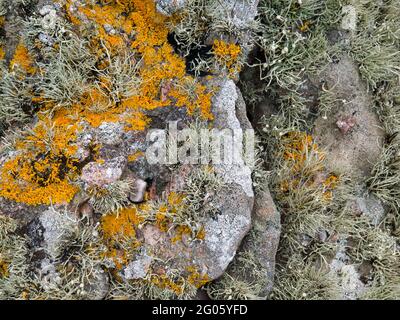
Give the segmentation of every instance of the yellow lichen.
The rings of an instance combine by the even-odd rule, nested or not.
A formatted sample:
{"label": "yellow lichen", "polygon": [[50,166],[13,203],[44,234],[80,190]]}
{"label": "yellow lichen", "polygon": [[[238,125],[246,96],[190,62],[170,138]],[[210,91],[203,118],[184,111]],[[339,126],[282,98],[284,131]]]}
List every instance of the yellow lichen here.
{"label": "yellow lichen", "polygon": [[[79,106],[75,106],[83,117],[87,119],[91,125],[97,126],[104,121],[120,121],[126,123],[125,130],[143,130],[150,124],[150,120],[142,111],[149,110],[174,104],[179,107],[186,107],[189,114],[193,114],[197,109],[205,119],[212,119],[211,108],[211,94],[205,86],[196,82],[194,78],[186,76],[186,68],[184,59],[175,54],[167,39],[168,35],[167,22],[169,18],[164,16],[157,11],[153,0],[134,0],[130,1],[101,1],[99,5],[89,1],[83,6],[78,6],[76,10],[79,14],[75,19],[70,20],[77,25],[76,18],[82,15],[96,26],[97,36],[92,42],[92,50],[98,57],[99,61],[98,66],[107,66],[105,50],[102,46],[104,42],[112,55],[117,55],[122,46],[129,47],[144,63],[139,73],[141,84],[138,93],[124,99],[118,105],[112,104],[109,100],[104,101],[104,91],[96,95],[101,99],[88,99],[83,99]],[[191,93],[183,90],[187,85],[188,80],[195,84]],[[111,27],[118,32],[111,36],[106,33],[105,26]],[[162,93],[165,83],[169,83],[170,89],[166,94]],[[90,108],[94,105],[98,105],[101,112],[93,112]],[[71,4],[68,0],[67,9],[71,18]],[[93,97],[93,93],[86,96]]]}
{"label": "yellow lichen", "polygon": [[[74,156],[77,148],[73,146],[80,128],[75,124],[84,121],[95,128],[106,122],[121,122],[126,130],[142,131],[146,129],[151,121],[148,110],[174,105],[186,109],[188,113],[193,115],[197,112],[205,119],[212,119],[211,106],[212,93],[206,86],[187,74],[185,60],[175,53],[168,41],[168,24],[172,18],[167,17],[159,13],[153,0],[105,1],[92,1],[74,2],[69,0],[64,3],[68,18],[78,28],[94,28],[95,35],[89,38],[89,48],[97,62],[96,67],[105,74],[113,58],[128,50],[127,55],[141,62],[138,74],[140,86],[125,96],[111,97],[110,92],[112,77],[100,76],[88,85],[84,93],[72,104],[61,107],[39,96],[32,96],[32,101],[41,106],[39,121],[33,130],[35,135],[28,135],[16,143],[16,156],[6,161],[1,171],[0,196],[31,205],[69,202],[79,189],[73,184],[79,175],[78,163]],[[36,73],[35,64],[28,50],[21,41],[10,64],[11,71],[19,69],[28,74]],[[161,209],[158,218],[161,227],[165,229],[168,216],[163,218]],[[168,215],[176,213],[178,208],[171,206],[167,209]],[[114,31],[108,34],[110,27]]]}
{"label": "yellow lichen", "polygon": [[7,277],[9,274],[9,267],[8,263],[7,263],[4,261],[0,259],[0,279],[3,278]]}
{"label": "yellow lichen", "polygon": [[141,224],[144,220],[143,216],[140,215],[136,207],[129,207],[121,210],[117,213],[103,216],[101,222],[102,230],[104,237],[107,241],[114,241],[119,239],[128,238],[132,238],[136,237],[136,227]]}
{"label": "yellow lichen", "polygon": [[140,215],[137,207],[132,207],[128,208],[125,208],[116,213],[103,216],[101,222],[101,228],[104,240],[107,246],[107,251],[105,254],[106,257],[112,259],[117,269],[119,270],[129,262],[129,255],[136,249],[140,247],[141,243],[136,237],[136,231],[139,225],[144,222],[144,218]]}
{"label": "yellow lichen", "polygon": [[191,236],[192,232],[192,229],[188,226],[184,225],[180,225],[175,228],[175,236],[171,239],[172,243],[175,243],[182,240],[185,235],[187,236]]}
{"label": "yellow lichen", "polygon": [[17,47],[14,54],[13,58],[10,63],[10,69],[13,70],[19,69],[24,71],[28,74],[33,74],[36,72],[36,68],[34,65],[34,61],[31,56],[28,49],[25,46],[22,42],[20,42]]}
{"label": "yellow lichen", "polygon": [[189,266],[187,269],[188,273],[189,271],[189,275],[187,278],[187,282],[197,288],[203,287],[206,284],[211,281],[211,280],[207,274],[202,274],[193,266]]}
{"label": "yellow lichen", "polygon": [[138,151],[128,156],[128,161],[130,162],[134,162],[145,155],[144,152],[140,151]]}
{"label": "yellow lichen", "polygon": [[213,44],[213,49],[212,47],[213,54],[216,60],[219,65],[226,68],[231,76],[235,75],[236,73],[240,72],[241,68],[239,61],[240,56],[242,51],[240,46],[233,43],[228,43],[222,40],[215,40]]}
{"label": "yellow lichen", "polygon": [[313,152],[318,155],[318,158],[322,160],[326,156],[321,152],[319,150],[317,144],[313,142],[313,137],[302,132],[291,132],[284,136],[283,138],[284,152],[283,156],[286,161],[290,161],[295,163],[294,170],[298,169],[302,167],[307,159],[307,156]]}
{"label": "yellow lichen", "polygon": [[176,296],[182,295],[186,288],[188,284],[198,288],[202,287],[206,284],[211,280],[208,275],[204,275],[199,272],[195,266],[190,266],[186,268],[186,274],[175,279],[170,279],[167,275],[163,274],[160,275],[156,274],[150,276],[149,280],[152,284],[162,289],[172,291]]}
{"label": "yellow lichen", "polygon": [[2,45],[0,45],[0,60],[4,60],[5,56],[5,52]]}
{"label": "yellow lichen", "polygon": [[77,125],[54,125],[53,120],[46,118],[39,122],[32,131],[16,142],[17,156],[5,162],[0,172],[1,179],[0,184],[0,196],[19,202],[25,203],[31,205],[48,204],[58,204],[70,202],[79,188],[70,182],[76,176],[78,169],[77,167],[78,161],[73,157],[77,149],[73,144],[76,138],[78,127]]}
{"label": "yellow lichen", "polygon": [[179,296],[180,295],[182,294],[184,290],[185,282],[183,278],[179,278],[178,280],[173,280],[169,278],[165,275],[152,275],[150,278],[150,282],[154,285],[162,289],[168,290]]}
{"label": "yellow lichen", "polygon": [[316,190],[321,193],[321,198],[327,201],[331,201],[333,196],[333,191],[339,183],[339,179],[336,175],[332,174],[327,175],[325,166],[323,162],[326,156],[318,147],[311,136],[302,132],[291,132],[282,137],[282,142],[283,148],[282,153],[282,157],[290,169],[290,178],[280,181],[280,192],[287,193],[303,188],[310,188]]}

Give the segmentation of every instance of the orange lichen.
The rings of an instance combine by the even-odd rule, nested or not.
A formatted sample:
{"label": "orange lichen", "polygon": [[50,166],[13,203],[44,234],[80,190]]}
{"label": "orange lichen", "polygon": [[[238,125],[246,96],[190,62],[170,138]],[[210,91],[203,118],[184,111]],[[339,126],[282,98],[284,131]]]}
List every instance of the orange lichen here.
{"label": "orange lichen", "polygon": [[293,162],[293,171],[299,171],[303,168],[308,157],[312,154],[316,156],[319,160],[323,160],[325,156],[323,152],[318,149],[318,144],[314,143],[313,138],[305,133],[301,132],[291,132],[283,137],[283,143],[284,147],[283,158],[287,161]]}
{"label": "orange lichen", "polygon": [[145,155],[144,152],[140,151],[138,151],[128,156],[128,161],[130,162],[134,162]]}
{"label": "orange lichen", "polygon": [[116,269],[120,270],[124,266],[129,262],[129,253],[131,254],[134,250],[140,247],[141,243],[136,237],[136,231],[139,225],[144,222],[144,218],[140,215],[137,207],[131,207],[129,208],[125,208],[116,213],[103,216],[101,222],[101,228],[104,240],[107,245],[107,252],[105,253],[105,257],[110,258],[115,263]]}
{"label": "orange lichen", "polygon": [[[123,45],[130,48],[143,62],[139,75],[142,83],[137,93],[125,98],[117,105],[112,104],[107,107],[109,101],[100,103],[102,112],[94,113],[88,112],[93,103],[84,99],[79,105],[81,114],[93,125],[97,126],[103,121],[120,121],[126,124],[126,130],[143,130],[150,124],[150,120],[142,111],[149,110],[174,104],[179,107],[187,107],[188,113],[193,114],[195,110],[200,110],[200,115],[207,119],[212,119],[211,108],[211,99],[212,95],[205,86],[198,83],[192,77],[186,76],[186,68],[184,59],[178,56],[168,42],[168,35],[167,22],[169,18],[162,15],[156,10],[154,0],[133,0],[131,1],[101,1],[99,5],[89,1],[83,6],[76,5],[75,10],[70,9],[72,5],[68,1],[67,10],[70,16],[74,14],[78,17],[82,15],[95,25],[98,36],[92,42],[92,50],[98,57],[99,61],[98,65],[106,68],[109,63],[102,58],[107,58],[106,51],[102,45],[104,42],[112,55],[117,55]],[[170,83],[171,92],[166,98],[161,92],[164,83]],[[189,80],[194,84],[191,94],[184,90]],[[111,27],[116,31],[112,36],[106,33],[105,26]],[[77,24],[76,20],[70,19],[73,23]]]}
{"label": "orange lichen", "polygon": [[4,60],[5,56],[5,52],[2,46],[0,44],[0,60]]}
{"label": "orange lichen", "polygon": [[152,275],[150,278],[150,282],[154,285],[162,289],[165,289],[171,291],[177,295],[179,295],[178,296],[182,294],[184,290],[185,282],[183,278],[179,278],[178,280],[173,280],[168,277],[169,276],[163,275]]}
{"label": "orange lichen", "polygon": [[14,56],[10,63],[10,69],[13,70],[19,69],[24,71],[28,74],[33,74],[36,72],[36,68],[34,65],[34,61],[31,56],[28,50],[21,41],[17,47],[15,51]]}
{"label": "orange lichen", "polygon": [[326,157],[325,153],[319,150],[318,146],[310,135],[302,132],[291,132],[282,137],[282,142],[283,146],[282,153],[282,157],[286,164],[290,169],[290,178],[280,181],[279,188],[282,193],[289,193],[302,188],[318,192],[323,200],[331,201],[333,197],[333,192],[339,182],[339,177],[333,174],[328,174],[323,161]]}
{"label": "orange lichen", "polygon": [[4,278],[8,276],[9,274],[9,264],[2,260],[0,260],[0,278]]}
{"label": "orange lichen", "polygon": [[174,192],[170,192],[168,195],[168,204],[173,208],[175,208],[180,207],[183,203],[185,196],[182,194],[181,194]]}
{"label": "orange lichen", "polygon": [[200,273],[194,266],[189,266],[187,269],[188,273],[189,271],[189,275],[187,278],[187,282],[197,288],[203,287],[206,284],[211,281],[210,277],[206,274],[205,275]]}
{"label": "orange lichen", "polygon": [[242,51],[240,46],[233,43],[228,43],[222,40],[215,40],[213,44],[213,49],[212,47],[213,54],[216,60],[219,65],[225,67],[228,71],[230,75],[234,75],[240,71],[241,67],[239,63],[239,59]]}
{"label": "orange lichen", "polygon": [[167,211],[165,206],[161,207],[159,212],[155,214],[157,215],[155,216],[156,220],[156,225],[160,231],[167,232],[169,229],[172,222],[172,219],[167,215]]}
{"label": "orange lichen", "polygon": [[339,178],[335,175],[330,175],[323,183],[324,190],[323,196],[326,201],[331,201],[333,197],[333,190],[337,187],[339,180]]}
{"label": "orange lichen", "polygon": [[188,266],[183,274],[183,275],[173,279],[164,274],[159,275],[155,274],[151,275],[147,281],[156,286],[162,289],[171,291],[177,296],[182,295],[184,291],[188,284],[198,288],[202,287],[206,284],[211,280],[208,275],[204,275],[199,272],[195,266]]}
{"label": "orange lichen", "polygon": [[143,216],[139,214],[137,207],[129,207],[121,210],[117,213],[106,215],[102,217],[101,225],[103,234],[105,239],[113,241],[119,239],[128,238],[132,238],[136,237],[136,227],[140,225],[144,220]]}
{"label": "orange lichen", "polygon": [[134,111],[129,114],[129,116],[125,116],[125,131],[142,131],[146,129],[152,120],[142,113],[138,111]]}
{"label": "orange lichen", "polygon": [[197,232],[196,237],[197,240],[204,240],[206,235],[204,227],[201,227],[199,231]]}
{"label": "orange lichen", "polygon": [[[153,0],[133,0],[121,1],[115,0],[74,2],[69,0],[64,2],[68,19],[80,29],[85,28],[96,33],[89,40],[89,48],[97,62],[96,65],[102,75],[94,79],[90,79],[86,90],[72,105],[61,106],[40,96],[33,96],[32,101],[41,107],[39,114],[45,114],[44,120],[41,116],[35,129],[38,139],[27,138],[17,142],[18,155],[6,162],[1,172],[0,195],[19,202],[23,202],[31,205],[68,202],[78,190],[73,183],[77,176],[77,163],[73,156],[76,151],[73,146],[78,130],[75,124],[85,121],[94,128],[105,122],[121,122],[126,130],[142,131],[146,129],[151,121],[148,110],[174,105],[186,109],[189,114],[194,115],[196,111],[205,119],[212,119],[211,106],[212,93],[206,86],[187,74],[185,60],[176,53],[168,41],[168,24],[172,18],[167,17],[159,13]],[[141,61],[138,71],[138,88],[123,96],[118,95],[111,97],[112,77],[104,76],[114,57],[126,55],[137,61]],[[36,72],[34,62],[28,50],[21,41],[10,64],[11,70],[21,69],[28,75]],[[48,140],[45,133],[50,128],[53,133],[52,140]],[[168,208],[169,214],[176,212],[178,208]]]}
{"label": "orange lichen", "polygon": [[24,138],[16,142],[17,156],[5,162],[0,172],[1,179],[0,184],[0,196],[13,200],[17,202],[22,202],[30,205],[67,203],[72,200],[79,188],[70,182],[75,176],[78,170],[77,166],[78,162],[74,157],[77,147],[72,144],[76,138],[78,127],[77,125],[66,125],[54,126],[52,121],[48,118],[43,118]]}
{"label": "orange lichen", "polygon": [[175,228],[175,236],[171,239],[172,243],[175,243],[179,241],[182,241],[183,237],[186,236],[190,237],[192,234],[192,229],[188,226],[184,225],[180,225]]}

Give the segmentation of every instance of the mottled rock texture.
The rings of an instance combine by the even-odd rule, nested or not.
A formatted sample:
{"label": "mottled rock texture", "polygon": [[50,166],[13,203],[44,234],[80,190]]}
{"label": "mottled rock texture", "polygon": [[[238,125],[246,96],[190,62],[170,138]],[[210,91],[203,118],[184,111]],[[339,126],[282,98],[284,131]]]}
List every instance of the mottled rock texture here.
{"label": "mottled rock texture", "polygon": [[338,64],[331,64],[321,76],[326,82],[328,87],[335,93],[340,100],[337,106],[329,114],[327,118],[321,117],[316,121],[313,134],[320,146],[327,148],[329,155],[327,158],[329,169],[346,174],[356,179],[360,179],[369,175],[381,152],[384,138],[384,132],[381,128],[381,124],[376,114],[373,110],[373,103],[371,93],[368,92],[366,85],[361,79],[356,65],[348,56],[342,56]]}

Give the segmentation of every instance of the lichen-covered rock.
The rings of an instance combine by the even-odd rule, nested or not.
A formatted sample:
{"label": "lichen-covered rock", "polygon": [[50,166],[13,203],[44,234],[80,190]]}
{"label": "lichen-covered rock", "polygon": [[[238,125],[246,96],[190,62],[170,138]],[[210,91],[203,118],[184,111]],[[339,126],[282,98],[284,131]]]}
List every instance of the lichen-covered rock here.
{"label": "lichen-covered rock", "polygon": [[[33,116],[27,120],[29,129],[18,137],[7,133],[10,150],[0,150],[1,177],[7,178],[16,192],[2,178],[0,213],[16,218],[33,254],[26,266],[37,279],[38,297],[103,299],[108,293],[110,284],[116,282],[122,286],[126,281],[145,288],[155,286],[181,298],[183,294],[178,286],[191,289],[189,297],[206,283],[221,277],[234,258],[243,239],[250,230],[254,200],[251,170],[242,154],[237,154],[237,162],[204,165],[170,164],[152,164],[147,161],[146,152],[150,145],[147,134],[153,129],[165,129],[169,121],[176,121],[179,131],[200,125],[204,128],[243,132],[251,127],[246,114],[246,105],[231,75],[216,69],[214,77],[199,77],[188,73],[185,59],[171,43],[169,25],[172,19],[157,12],[153,0],[126,2],[121,1],[99,2],[76,0],[66,2],[40,1],[29,7],[32,17],[23,28],[24,37],[11,36],[13,28],[7,20],[5,29],[8,40],[4,72],[11,78],[21,71],[21,80],[27,85],[22,102],[23,111]],[[228,8],[233,12],[217,18],[232,24],[239,30],[247,29],[254,20],[258,1],[229,1],[215,5],[216,10],[223,12]],[[156,1],[158,10],[170,15],[184,7],[188,1],[161,1]],[[243,40],[230,39],[226,43],[221,40],[224,48],[233,48],[233,61],[238,58]],[[229,153],[242,149],[242,141],[235,141],[225,149]],[[209,36],[209,42],[220,37],[220,33]],[[10,200],[27,203],[31,206],[16,204]],[[20,9],[27,9],[28,5],[23,4]],[[143,290],[148,294],[154,290]],[[228,57],[231,53],[221,52]]]}
{"label": "lichen-covered rock", "polygon": [[280,237],[281,226],[280,215],[268,190],[260,191],[256,196],[252,218],[252,228],[243,241],[241,246],[236,256],[224,277],[229,277],[221,281],[232,279],[233,286],[237,283],[244,283],[251,289],[247,291],[248,298],[266,299],[272,289],[274,283],[275,263]]}
{"label": "lichen-covered rock", "polygon": [[347,5],[342,8],[343,13],[343,17],[341,25],[341,28],[348,31],[355,32],[357,28],[357,22],[358,14],[356,8],[352,5]]}
{"label": "lichen-covered rock", "polygon": [[[240,101],[241,95],[236,86],[232,80],[226,80],[228,81],[222,82],[220,91],[214,100],[213,109],[213,114],[215,114],[215,128],[220,129],[243,130],[243,135],[245,130],[251,128],[251,125],[246,116],[242,116],[246,106]],[[239,158],[237,163],[226,163],[215,166],[218,173],[222,175],[227,183],[235,183],[240,185],[248,197],[254,197],[251,176],[251,170],[248,165],[246,165],[244,158]],[[229,154],[236,155],[234,150],[236,141],[231,144],[228,144],[224,147],[228,148],[227,153]],[[235,146],[241,151],[241,146]],[[241,117],[239,121],[238,115]]]}
{"label": "lichen-covered rock", "polygon": [[341,101],[329,114],[327,118],[321,117],[317,119],[313,134],[320,146],[328,149],[329,155],[326,159],[330,170],[346,174],[354,178],[359,180],[369,175],[373,166],[377,161],[382,149],[384,134],[377,116],[373,109],[373,103],[371,95],[364,84],[361,79],[356,65],[349,57],[343,56],[338,64],[331,64],[321,76],[326,82],[326,86],[332,90]]}
{"label": "lichen-covered rock", "polygon": [[[254,199],[250,169],[245,163],[243,158],[237,165],[228,167],[221,165],[214,165],[216,174],[220,175],[226,185],[213,199],[213,205],[218,213],[214,216],[206,216],[200,220],[204,228],[204,239],[200,241],[189,241],[189,237],[183,236],[181,241],[172,240],[176,235],[166,233],[151,225],[145,226],[139,232],[144,239],[142,249],[146,252],[153,252],[155,256],[147,255],[138,255],[132,264],[128,265],[121,274],[136,277],[139,272],[132,272],[137,266],[148,265],[150,260],[158,259],[170,261],[169,269],[185,270],[193,265],[197,266],[199,273],[206,275],[211,280],[216,279],[222,275],[232,260],[242,240],[249,230],[251,225],[251,215]],[[248,119],[243,124],[238,120],[237,113],[243,114],[243,104],[239,103],[236,85],[230,80],[225,80],[219,83],[220,89],[214,100],[213,109],[215,116],[215,126],[219,129],[233,129],[242,130],[249,127]],[[196,168],[183,166],[183,170],[172,174],[170,182],[165,189],[169,192],[185,192],[185,178]],[[178,182],[177,177],[183,177],[182,181]]]}
{"label": "lichen-covered rock", "polygon": [[44,248],[51,258],[55,259],[59,254],[62,249],[63,241],[70,236],[72,231],[76,227],[76,222],[72,218],[67,216],[67,214],[61,214],[53,209],[49,208],[40,215],[39,220],[44,230],[43,235],[43,243],[42,247]]}

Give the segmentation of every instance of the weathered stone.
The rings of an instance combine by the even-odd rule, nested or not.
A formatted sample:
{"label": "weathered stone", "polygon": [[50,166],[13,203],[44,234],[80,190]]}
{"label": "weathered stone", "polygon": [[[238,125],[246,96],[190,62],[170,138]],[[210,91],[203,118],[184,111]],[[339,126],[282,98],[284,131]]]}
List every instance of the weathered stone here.
{"label": "weathered stone", "polygon": [[339,248],[335,256],[329,265],[333,277],[337,278],[341,289],[341,299],[350,300],[355,300],[361,296],[365,289],[365,285],[360,279],[360,275],[355,266],[351,263],[349,258],[346,253],[347,240],[341,240],[338,245]]}
{"label": "weathered stone", "polygon": [[97,138],[99,142],[108,145],[117,145],[123,142],[122,141],[122,140],[124,132],[123,125],[119,123],[118,123],[107,122],[103,123],[97,128],[96,133]]}
{"label": "weathered stone", "polygon": [[170,15],[176,12],[184,7],[187,2],[187,0],[156,0],[157,6],[157,10],[162,13],[166,15]]}
{"label": "weathered stone", "polygon": [[[235,83],[231,80],[227,80],[221,83],[221,89],[214,99],[213,104],[213,113],[215,116],[214,126],[218,129],[226,129],[237,130],[241,132],[246,129],[250,129],[251,125],[246,116],[243,116],[243,110],[245,110],[245,106],[241,103]],[[226,182],[239,184],[245,192],[248,197],[254,197],[251,175],[251,169],[246,165],[245,160],[235,153],[235,150],[242,150],[242,145],[237,145],[243,141],[233,141],[233,143],[224,145],[228,154],[232,155],[232,163],[225,163],[215,166],[216,172],[222,176],[223,176]],[[238,114],[241,116],[242,123],[239,121]]]}
{"label": "weathered stone", "polygon": [[127,160],[123,157],[118,157],[108,161],[104,163],[91,162],[86,165],[82,171],[81,180],[89,185],[93,185],[101,187],[108,184],[118,181],[121,177],[127,164]]}
{"label": "weathered stone", "polygon": [[352,208],[354,213],[358,216],[365,215],[373,225],[378,226],[383,219],[385,214],[385,209],[381,201],[374,195],[369,193],[363,192],[359,192],[359,194],[354,198]]}
{"label": "weathered stone", "polygon": [[128,265],[124,270],[124,277],[129,280],[134,280],[142,278],[145,278],[150,268],[152,261],[153,263],[153,258],[149,256],[146,252],[142,252],[135,260],[131,261]]}
{"label": "weathered stone", "polygon": [[[216,279],[222,275],[234,257],[239,246],[251,227],[251,217],[254,201],[254,195],[252,187],[251,171],[242,158],[237,165],[214,165],[215,170],[224,180],[227,186],[213,196],[213,205],[218,212],[213,216],[205,216],[200,221],[204,228],[205,235],[204,240],[191,241],[184,235],[180,241],[172,241],[173,234],[161,231],[157,226],[146,225],[138,231],[138,237],[143,240],[142,250],[152,253],[158,260],[169,261],[168,266],[160,265],[158,270],[169,268],[176,270],[185,270],[193,265],[197,266],[199,274],[206,274],[211,279]],[[213,112],[215,116],[214,126],[218,129],[233,129],[237,130],[250,129],[251,125],[246,118],[245,107],[238,94],[236,85],[230,80],[225,80],[218,83],[221,89],[213,101]],[[185,179],[195,167],[183,166],[178,170],[174,170],[169,176],[165,177],[168,181],[164,188],[167,193],[174,192],[180,193],[185,191]],[[135,259],[129,270],[124,270],[123,274],[135,277],[140,273],[131,271],[134,266],[147,265],[149,260],[144,255],[139,255]]]}
{"label": "weathered stone", "polygon": [[49,208],[40,215],[39,219],[44,229],[43,237],[44,241],[43,246],[51,258],[56,258],[60,251],[63,242],[71,233],[76,224],[72,219],[72,218],[67,216],[67,214],[61,214],[51,208]]}
{"label": "weathered stone", "polygon": [[260,285],[260,291],[253,294],[261,298],[266,298],[272,289],[274,281],[276,252],[277,253],[280,237],[281,226],[280,219],[280,214],[277,209],[269,191],[266,190],[256,194],[253,215],[253,226],[248,236],[244,239],[241,247],[238,253],[245,252],[249,253],[255,259],[253,262],[261,267],[264,272],[261,277],[256,279],[248,273],[237,272],[236,270],[246,270],[247,265],[241,260],[237,258],[234,262],[235,267],[230,271],[230,275],[241,281],[249,283],[256,283]]}
{"label": "weathered stone", "polygon": [[[334,93],[341,102],[331,111],[328,118],[321,117],[316,120],[313,135],[320,146],[328,149],[329,157],[326,158],[328,169],[335,172],[344,173],[357,180],[362,179],[370,174],[373,166],[377,161],[381,152],[384,138],[384,132],[377,116],[373,110],[373,103],[372,98],[365,85],[360,78],[357,66],[349,57],[343,56],[337,64],[331,64],[320,76],[318,81],[322,80],[326,82],[326,86]],[[347,130],[344,135],[337,126],[337,119],[352,116],[351,122],[358,125],[346,125]],[[348,130],[352,127],[351,131]]]}
{"label": "weathered stone", "polygon": [[357,20],[358,16],[356,8],[352,5],[347,5],[342,8],[343,16],[341,24],[341,28],[344,30],[355,32],[357,28]]}

